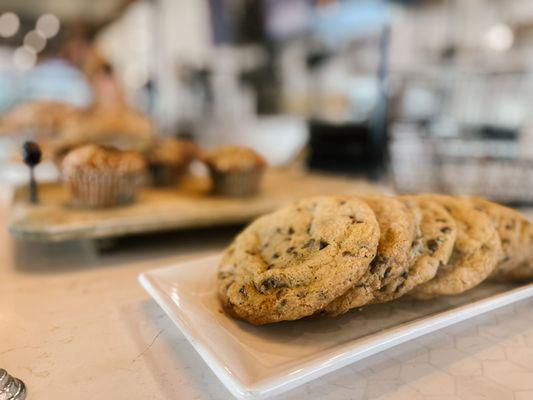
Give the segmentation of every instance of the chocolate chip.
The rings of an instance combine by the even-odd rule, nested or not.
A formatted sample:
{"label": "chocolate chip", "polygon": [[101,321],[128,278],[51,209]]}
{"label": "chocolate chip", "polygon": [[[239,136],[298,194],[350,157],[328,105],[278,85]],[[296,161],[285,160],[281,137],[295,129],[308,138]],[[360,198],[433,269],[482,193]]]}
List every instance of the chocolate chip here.
{"label": "chocolate chip", "polygon": [[347,256],[354,257],[355,255],[355,254],[349,251],[343,251],[342,254],[342,256],[346,257]]}
{"label": "chocolate chip", "polygon": [[351,220],[352,224],[360,224],[364,222],[360,220],[357,220],[355,216],[349,216],[350,220]]}
{"label": "chocolate chip", "polygon": [[451,228],[446,226],[446,227],[441,228],[440,231],[443,233],[447,234],[451,232]]}
{"label": "chocolate chip", "polygon": [[276,252],[276,253],[273,254],[273,258],[276,259],[280,257],[280,254]]}
{"label": "chocolate chip", "polygon": [[375,258],[374,258],[370,264],[370,268],[369,269],[370,273],[374,274],[378,265],[377,257]]}
{"label": "chocolate chip", "polygon": [[290,235],[294,234],[295,231],[294,231],[293,227],[289,227],[288,234]]}
{"label": "chocolate chip", "polygon": [[329,244],[329,243],[321,239],[320,242],[319,246],[319,250],[321,250],[330,245]]}
{"label": "chocolate chip", "polygon": [[371,273],[376,273],[377,271],[377,267],[387,262],[388,258],[382,255],[383,254],[378,254],[372,261],[370,265],[370,269],[369,269]]}
{"label": "chocolate chip", "polygon": [[429,250],[433,253],[434,252],[438,249],[438,243],[435,239],[431,239],[427,241],[427,246]]}
{"label": "chocolate chip", "polygon": [[260,290],[260,291],[264,293],[266,290],[276,288],[281,287],[281,282],[275,278],[271,277],[266,279],[261,283]]}
{"label": "chocolate chip", "polygon": [[339,205],[345,205],[346,203],[346,201],[345,200],[341,200],[339,203]]}
{"label": "chocolate chip", "polygon": [[402,283],[396,287],[395,292],[395,293],[399,293],[401,290],[405,285],[406,284]]}

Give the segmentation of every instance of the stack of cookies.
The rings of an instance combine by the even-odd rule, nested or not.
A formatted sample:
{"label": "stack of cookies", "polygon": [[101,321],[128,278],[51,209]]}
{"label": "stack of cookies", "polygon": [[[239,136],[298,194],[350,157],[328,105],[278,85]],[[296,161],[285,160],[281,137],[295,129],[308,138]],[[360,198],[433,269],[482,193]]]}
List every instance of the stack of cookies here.
{"label": "stack of cookies", "polygon": [[335,316],[366,305],[388,302],[405,295],[420,299],[430,299],[438,296],[459,294],[479,284],[487,278],[513,281],[533,278],[533,229],[528,220],[516,211],[479,198],[424,194],[411,196],[390,197],[386,196],[370,197],[326,196],[304,199],[258,219],[241,232],[225,252],[218,271],[218,293],[224,308],[231,316],[258,325],[319,315]]}

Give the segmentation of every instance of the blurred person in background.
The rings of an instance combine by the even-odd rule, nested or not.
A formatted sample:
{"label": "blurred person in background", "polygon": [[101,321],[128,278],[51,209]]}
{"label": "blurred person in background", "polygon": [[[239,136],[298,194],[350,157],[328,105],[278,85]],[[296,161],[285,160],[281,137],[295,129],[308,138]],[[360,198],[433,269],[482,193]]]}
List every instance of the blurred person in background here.
{"label": "blurred person in background", "polygon": [[146,147],[150,141],[154,130],[151,120],[128,105],[113,67],[102,55],[95,41],[96,30],[81,24],[76,24],[66,30],[56,42],[40,54],[36,65],[24,74],[21,81],[24,88],[19,92],[25,95],[19,105],[6,112],[0,122],[0,133],[13,134],[22,139],[32,138],[40,141],[44,148],[45,157],[52,158],[66,149],[81,143],[95,142],[115,145],[121,147],[141,149]]}

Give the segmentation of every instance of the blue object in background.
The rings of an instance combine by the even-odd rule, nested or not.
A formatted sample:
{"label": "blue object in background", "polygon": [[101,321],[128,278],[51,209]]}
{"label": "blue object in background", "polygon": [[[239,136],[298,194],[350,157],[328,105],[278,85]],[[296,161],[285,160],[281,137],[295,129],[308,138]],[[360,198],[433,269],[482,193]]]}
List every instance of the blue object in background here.
{"label": "blue object in background", "polygon": [[92,91],[83,74],[83,73],[66,62],[58,59],[54,59],[41,62],[34,68],[26,72],[20,72],[13,69],[3,68],[0,72],[0,113],[4,112],[17,105],[27,101],[38,100],[48,100],[64,102],[79,106],[86,106],[90,104],[92,100]]}
{"label": "blue object in background", "polygon": [[375,0],[344,0],[330,3],[326,5],[315,8],[312,15],[312,28],[316,36],[324,42],[328,47],[335,48],[341,46],[357,37],[380,32],[389,20],[389,9],[385,1]]}
{"label": "blue object in background", "polygon": [[73,67],[63,60],[55,59],[45,61],[39,64],[33,69],[25,74],[21,83],[20,87],[23,100],[53,100],[70,103],[79,106],[86,106],[91,102],[92,94],[90,87],[81,71]]}

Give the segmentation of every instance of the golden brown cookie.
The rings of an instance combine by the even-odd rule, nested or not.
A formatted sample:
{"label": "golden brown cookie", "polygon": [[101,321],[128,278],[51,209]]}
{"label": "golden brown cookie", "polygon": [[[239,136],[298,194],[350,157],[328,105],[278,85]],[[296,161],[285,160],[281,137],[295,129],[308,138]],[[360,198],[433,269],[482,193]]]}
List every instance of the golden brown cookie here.
{"label": "golden brown cookie", "polygon": [[384,286],[395,280],[409,268],[411,245],[414,239],[415,231],[415,222],[413,216],[405,204],[395,198],[384,196],[361,197],[374,212],[379,225],[380,237],[376,256],[372,261],[368,270],[358,282],[344,294],[337,298],[324,309],[324,313],[333,316],[342,314],[353,308],[360,307],[372,301],[374,297],[374,293]]}
{"label": "golden brown cookie", "polygon": [[491,274],[501,257],[501,244],[498,234],[491,221],[485,214],[473,208],[467,200],[443,195],[424,195],[420,197],[438,202],[450,213],[457,223],[457,238],[448,264],[440,268],[434,278],[427,282],[416,287],[411,293],[414,297],[422,299],[432,298],[441,295],[452,295],[461,293],[479,284]]}
{"label": "golden brown cookie", "polygon": [[526,252],[526,257],[524,261],[519,265],[517,267],[498,276],[498,280],[505,281],[521,282],[524,281],[533,280],[533,224],[528,222],[526,229],[526,241],[528,245]]}
{"label": "golden brown cookie", "polygon": [[502,256],[491,275],[491,278],[500,279],[526,261],[530,249],[528,231],[529,221],[518,212],[514,210],[478,197],[469,197],[469,201],[475,209],[484,213],[489,217],[498,233],[501,241],[502,249]]}
{"label": "golden brown cookie", "polygon": [[451,256],[457,233],[456,223],[448,211],[442,206],[436,202],[424,197],[414,196],[403,196],[399,198],[408,206],[416,223],[416,235],[410,250],[410,260],[408,269],[396,279],[383,287],[375,296],[373,303],[383,303],[398,298],[411,291],[415,287],[428,281],[435,276],[439,268],[446,264]]}
{"label": "golden brown cookie", "polygon": [[256,220],[241,233],[227,250],[219,267],[218,278],[219,295],[224,307],[232,315],[258,325],[287,320],[294,320],[314,314],[350,288],[364,275],[376,253],[379,237],[379,227],[373,212],[365,202],[355,198],[340,196],[325,196],[301,200]]}

